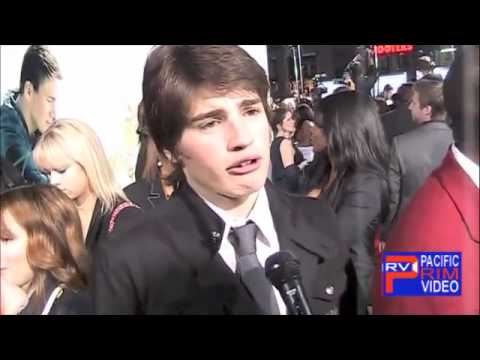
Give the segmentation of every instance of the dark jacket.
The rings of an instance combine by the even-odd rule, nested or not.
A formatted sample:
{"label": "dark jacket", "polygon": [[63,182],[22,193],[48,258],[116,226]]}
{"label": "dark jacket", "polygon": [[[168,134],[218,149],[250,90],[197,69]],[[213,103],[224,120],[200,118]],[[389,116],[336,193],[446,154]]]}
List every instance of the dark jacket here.
{"label": "dark jacket", "polygon": [[308,194],[312,189],[320,184],[328,172],[329,166],[329,162],[328,155],[326,150],[320,152],[315,152],[313,160],[304,168],[300,177],[299,181],[298,194]]}
{"label": "dark jacket", "polygon": [[143,179],[140,179],[129,185],[123,189],[128,198],[134,203],[142,208],[142,209],[147,210],[154,208],[160,205],[166,198],[164,193],[159,178],[151,182]]}
{"label": "dark jacket", "polygon": [[[65,286],[63,290],[55,300],[48,314],[49,315],[90,315],[94,314],[94,309],[91,294],[87,289],[71,289]],[[33,301],[33,297],[24,309],[18,315],[41,315],[44,308],[47,303],[50,296],[57,286],[61,284],[52,276],[49,273],[46,278],[44,297],[39,301]]]}
{"label": "dark jacket", "polygon": [[0,156],[8,161],[15,166],[18,171],[25,179],[28,183],[48,183],[48,177],[40,172],[32,157],[32,149],[39,134],[29,135],[27,126],[22,114],[15,102],[19,94],[13,93],[6,97],[4,104],[0,108]]}
{"label": "dark jacket", "polygon": [[327,198],[337,215],[337,221],[339,222],[343,237],[350,252],[351,262],[348,267],[349,282],[348,287],[348,292],[344,298],[343,307],[348,313],[366,314],[368,306],[372,305],[372,291],[375,262],[374,241],[376,233],[379,227],[385,220],[388,209],[388,187],[385,173],[381,173],[377,170],[364,169],[356,171],[342,182],[335,194],[326,193]]}
{"label": "dark jacket", "polygon": [[17,186],[23,185],[27,184],[25,180],[14,166],[8,161],[4,159],[0,155],[0,193],[5,190],[13,188]]}
{"label": "dark jacket", "polygon": [[[218,252],[225,224],[185,182],[174,194],[171,199],[152,210],[140,222],[134,223],[128,231],[99,245],[96,256],[94,276],[94,294],[96,310],[98,314],[259,314],[260,310],[240,281],[239,277],[227,266]],[[325,201],[285,194],[267,182],[266,188],[273,219],[281,250],[289,250],[301,261],[300,268],[306,293],[313,313],[318,314],[334,313],[338,307],[340,297],[344,291],[346,282],[344,271],[347,255],[334,214]]]}
{"label": "dark jacket", "polygon": [[85,244],[87,249],[90,252],[94,251],[100,241],[101,242],[113,234],[122,232],[128,223],[127,219],[135,218],[143,216],[143,211],[137,206],[130,206],[121,210],[115,220],[115,224],[110,234],[109,227],[112,220],[112,215],[116,208],[126,201],[118,200],[113,210],[105,212],[101,212],[101,202],[97,199],[88,230]]}
{"label": "dark jacket", "polygon": [[298,165],[304,161],[302,153],[293,144],[295,151],[294,160],[294,164],[284,168],[284,166],[280,150],[280,146],[283,140],[291,141],[283,137],[276,137],[272,143],[270,155],[272,168],[272,183],[285,191],[292,193],[298,192],[299,180],[301,175],[301,171],[298,166]]}
{"label": "dark jacket", "polygon": [[408,104],[402,104],[404,103],[398,105],[395,109],[386,113],[382,114],[381,119],[383,126],[385,134],[386,139],[390,145],[394,137],[405,133],[416,128],[418,125],[413,121],[412,117],[411,112],[408,108]]}
{"label": "dark jacket", "polygon": [[452,131],[448,125],[443,121],[431,121],[421,125],[415,129],[409,132],[398,136],[393,139],[390,158],[390,167],[388,173],[388,177],[390,193],[389,216],[387,221],[386,232],[391,227],[398,217],[400,213],[404,210],[415,193],[424,183],[428,177],[442,162],[450,146],[454,142]]}

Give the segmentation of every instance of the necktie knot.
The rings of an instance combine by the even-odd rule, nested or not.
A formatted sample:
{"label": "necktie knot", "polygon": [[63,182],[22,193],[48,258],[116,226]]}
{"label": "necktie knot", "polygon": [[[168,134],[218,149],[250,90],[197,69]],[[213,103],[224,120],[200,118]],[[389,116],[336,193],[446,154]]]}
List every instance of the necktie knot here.
{"label": "necktie knot", "polygon": [[255,223],[250,221],[243,226],[232,228],[231,232],[232,234],[232,244],[238,257],[242,257],[256,253],[256,245],[257,227]]}

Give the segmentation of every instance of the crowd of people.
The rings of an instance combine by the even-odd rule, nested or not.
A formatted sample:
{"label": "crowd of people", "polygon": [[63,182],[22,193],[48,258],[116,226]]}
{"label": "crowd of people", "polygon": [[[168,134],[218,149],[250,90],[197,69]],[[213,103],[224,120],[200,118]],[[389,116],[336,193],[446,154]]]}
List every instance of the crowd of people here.
{"label": "crowd of people", "polygon": [[[295,260],[308,307],[315,315],[422,314],[480,314],[479,293],[478,162],[478,46],[461,46],[445,80],[427,77],[401,85],[396,93],[387,85],[380,100],[369,95],[369,78],[353,65],[350,82],[330,95],[311,101],[288,99],[271,107],[268,78],[263,68],[242,47],[225,45],[165,45],[152,48],[146,60],[138,116],[139,151],[134,182],[123,189],[117,183],[98,135],[80,119],[56,119],[55,106],[57,83],[62,77],[58,63],[45,46],[29,46],[23,60],[19,90],[9,94],[1,107],[0,130],[1,179],[0,186],[1,314],[294,314],[282,291],[264,270],[274,255],[288,251]],[[381,257],[383,252],[445,251],[462,253],[462,290],[460,296],[394,297],[383,295]]]}

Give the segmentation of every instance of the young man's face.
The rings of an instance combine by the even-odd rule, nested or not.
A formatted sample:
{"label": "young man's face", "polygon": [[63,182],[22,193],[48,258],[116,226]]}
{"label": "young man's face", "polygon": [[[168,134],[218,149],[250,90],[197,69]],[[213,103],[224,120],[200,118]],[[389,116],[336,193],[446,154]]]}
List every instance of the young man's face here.
{"label": "young man's face", "polygon": [[414,91],[411,101],[409,105],[409,111],[410,109],[412,115],[412,119],[417,123],[421,123],[432,120],[431,119],[431,107],[429,106],[422,107],[420,103],[419,97],[419,93],[416,91]]}
{"label": "young man's face", "polygon": [[34,123],[38,129],[42,133],[55,121],[56,113],[57,84],[57,79],[51,78],[52,79],[47,79],[40,83],[37,92],[32,88],[30,100],[31,107],[30,112]]}
{"label": "young man's face", "polygon": [[269,164],[270,140],[270,134],[267,116],[260,98],[256,93],[243,90],[234,91],[221,95],[212,90],[202,89],[193,99],[190,110],[190,123],[184,131],[176,148],[179,158],[183,163],[183,169],[188,182],[196,192],[215,204],[223,203],[227,199],[241,200],[258,191],[265,183]]}

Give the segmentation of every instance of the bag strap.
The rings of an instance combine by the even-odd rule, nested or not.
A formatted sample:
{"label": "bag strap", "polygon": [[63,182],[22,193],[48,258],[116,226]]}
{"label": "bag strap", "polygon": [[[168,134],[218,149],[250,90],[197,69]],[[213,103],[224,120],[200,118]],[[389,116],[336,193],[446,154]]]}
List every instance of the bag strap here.
{"label": "bag strap", "polygon": [[108,229],[108,234],[111,234],[114,229],[116,222],[117,219],[120,213],[123,209],[131,207],[140,208],[139,206],[131,202],[123,202],[116,207],[112,213],[109,224]]}
{"label": "bag strap", "polygon": [[63,293],[64,286],[63,284],[58,286],[52,291],[52,292],[41,314],[42,315],[49,315],[50,311],[54,304],[55,300],[61,297]]}

